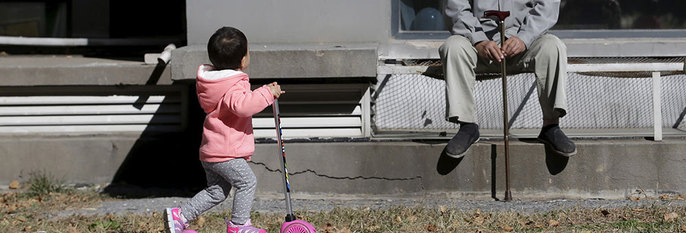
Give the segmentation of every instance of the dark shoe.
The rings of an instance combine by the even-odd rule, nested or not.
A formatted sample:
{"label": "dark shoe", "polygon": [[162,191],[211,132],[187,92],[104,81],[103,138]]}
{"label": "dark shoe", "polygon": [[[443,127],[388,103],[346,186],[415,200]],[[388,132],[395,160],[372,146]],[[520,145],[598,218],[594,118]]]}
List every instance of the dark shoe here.
{"label": "dark shoe", "polygon": [[448,156],[455,158],[460,158],[464,156],[468,150],[471,145],[479,140],[479,129],[477,124],[471,123],[462,123],[459,130],[455,136],[450,140],[446,146],[445,151]]}
{"label": "dark shoe", "polygon": [[577,152],[575,144],[568,138],[560,128],[558,124],[555,124],[544,127],[538,137],[538,140],[553,149],[557,153],[566,157],[570,157],[576,154]]}

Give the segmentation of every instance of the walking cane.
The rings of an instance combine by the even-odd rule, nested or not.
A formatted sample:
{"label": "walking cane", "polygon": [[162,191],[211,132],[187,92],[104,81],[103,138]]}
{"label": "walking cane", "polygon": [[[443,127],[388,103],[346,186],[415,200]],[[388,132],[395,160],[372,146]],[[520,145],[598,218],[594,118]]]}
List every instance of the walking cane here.
{"label": "walking cane", "polygon": [[[507,82],[506,75],[507,77],[506,66],[506,60],[504,57],[501,61],[502,91],[503,95],[503,132],[504,142],[505,160],[506,184],[505,201],[511,201],[512,199],[510,188],[509,156],[509,134],[508,115],[507,92]],[[505,41],[505,37],[504,20],[510,15],[510,11],[485,11],[484,16],[485,17],[493,19],[498,22],[498,26],[500,30],[500,47],[502,48]]]}

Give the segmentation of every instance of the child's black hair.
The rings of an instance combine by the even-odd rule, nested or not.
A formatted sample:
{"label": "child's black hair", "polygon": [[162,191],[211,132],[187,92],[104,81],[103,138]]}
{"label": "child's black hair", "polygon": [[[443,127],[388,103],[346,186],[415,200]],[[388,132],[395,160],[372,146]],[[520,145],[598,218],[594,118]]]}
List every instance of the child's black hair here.
{"label": "child's black hair", "polygon": [[232,27],[222,27],[215,32],[210,38],[207,46],[209,58],[216,69],[233,69],[235,70],[241,68],[242,59],[247,53],[247,37],[239,30]]}

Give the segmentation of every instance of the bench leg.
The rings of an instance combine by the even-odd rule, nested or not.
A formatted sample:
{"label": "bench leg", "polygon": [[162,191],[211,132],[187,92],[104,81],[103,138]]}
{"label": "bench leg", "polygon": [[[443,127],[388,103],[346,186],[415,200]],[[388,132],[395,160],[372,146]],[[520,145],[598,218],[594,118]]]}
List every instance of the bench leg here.
{"label": "bench leg", "polygon": [[653,116],[654,126],[653,124],[654,130],[654,141],[662,141],[662,124],[661,101],[661,76],[660,72],[652,72],[653,88]]}

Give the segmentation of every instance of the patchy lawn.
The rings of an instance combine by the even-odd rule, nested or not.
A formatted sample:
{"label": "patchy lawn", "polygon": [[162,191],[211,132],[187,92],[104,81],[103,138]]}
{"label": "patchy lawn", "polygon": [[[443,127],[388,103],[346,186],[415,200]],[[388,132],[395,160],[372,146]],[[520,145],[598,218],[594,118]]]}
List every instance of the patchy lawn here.
{"label": "patchy lawn", "polygon": [[[435,207],[415,206],[392,206],[380,208],[355,208],[337,207],[329,211],[313,212],[295,212],[300,218],[313,224],[320,232],[337,233],[360,232],[534,232],[686,232],[686,207],[682,194],[663,195],[650,204],[610,208],[592,208],[578,207],[549,211],[536,211],[532,212],[463,210],[446,205],[439,205]],[[23,189],[19,189],[17,184],[10,184],[11,192],[3,193],[0,199],[0,232],[63,232],[67,233],[90,232],[164,232],[162,213],[155,212],[144,214],[111,214],[103,215],[59,214],[64,211],[97,209],[103,202],[121,200],[90,190],[79,190],[68,188],[44,173],[34,173]],[[208,212],[191,223],[191,228],[200,232],[226,232],[224,219],[230,215],[226,212]],[[251,218],[257,227],[265,228],[269,232],[278,232],[284,218],[284,214],[253,212]],[[633,202],[641,198],[632,198]]]}
{"label": "patchy lawn", "polygon": [[[336,208],[325,212],[304,212],[296,213],[299,217],[313,224],[321,232],[686,232],[686,207],[682,205],[673,205],[666,204],[648,206],[607,209],[599,208],[594,209],[577,208],[539,213],[524,214],[512,211],[487,211],[475,210],[465,211],[443,206],[434,208],[395,206],[387,208],[371,209]],[[4,193],[0,199],[0,232],[66,232],[70,233],[83,232],[164,232],[162,214],[157,212],[144,215],[127,214],[115,215],[97,215],[87,216],[79,215],[61,216],[54,213],[65,210],[96,208],[101,202],[117,199],[91,191],[79,191],[71,189],[62,190],[39,194],[22,191]],[[225,232],[224,218],[228,217],[228,213],[208,213],[191,223],[191,228],[203,232]],[[265,228],[270,232],[278,232],[283,220],[283,214],[262,214],[254,212],[252,218],[254,223],[259,227]],[[663,196],[667,204],[671,200],[683,200],[682,195]]]}

